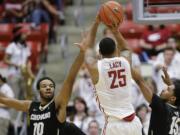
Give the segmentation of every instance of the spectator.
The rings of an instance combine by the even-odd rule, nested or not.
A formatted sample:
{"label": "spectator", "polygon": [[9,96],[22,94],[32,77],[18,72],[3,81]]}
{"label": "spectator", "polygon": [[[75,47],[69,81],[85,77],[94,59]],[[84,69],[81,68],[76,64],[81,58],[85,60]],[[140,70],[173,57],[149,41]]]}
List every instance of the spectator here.
{"label": "spectator", "polygon": [[164,50],[163,55],[163,59],[165,60],[161,61],[155,61],[154,66],[155,76],[154,74],[154,79],[156,83],[158,92],[159,94],[164,87],[165,87],[164,83],[163,83],[161,78],[162,72],[160,69],[164,66],[168,67],[167,68],[167,73],[168,71],[169,75],[171,78],[180,79],[180,69],[179,71],[178,67],[180,64],[180,60],[175,60],[175,52],[176,52],[172,47],[168,47]]}
{"label": "spectator", "polygon": [[[155,56],[160,52],[166,47],[166,46],[165,42],[166,43],[171,34],[169,30],[163,25],[160,25],[159,28],[157,26],[149,25],[147,30],[142,34],[143,36],[142,35],[142,40],[140,40],[140,45],[144,52],[148,54],[146,55],[150,58],[154,58],[152,57]],[[144,61],[147,60],[143,57],[146,57],[144,56],[143,56],[142,60],[144,58]]]}
{"label": "spectator", "polygon": [[148,107],[144,104],[142,104],[136,108],[136,113],[137,115],[140,119],[143,127],[142,130],[142,134],[144,135],[148,135],[148,131],[150,118]]}
{"label": "spectator", "polygon": [[57,9],[55,6],[55,1],[51,0],[40,0],[36,1],[34,0],[30,0],[30,2],[34,2],[34,10],[31,10],[31,15],[30,20],[33,24],[35,28],[36,26],[40,25],[43,22],[45,22],[49,24],[50,31],[49,34],[50,41],[54,41],[56,40],[55,35],[55,28],[54,19],[55,21],[54,17],[61,21],[63,24],[65,20],[65,19],[64,15],[62,11]]}
{"label": "spectator", "polygon": [[88,135],[99,135],[99,125],[97,121],[95,120],[93,120],[89,123],[88,128]]}
{"label": "spectator", "polygon": [[14,23],[23,22],[24,20],[24,18],[27,14],[26,10],[28,5],[27,5],[26,1],[28,0],[15,0],[17,1],[11,0],[5,0],[4,3],[5,11],[4,22],[8,23],[12,22]]}
{"label": "spectator", "polygon": [[68,120],[72,122],[78,127],[85,133],[87,133],[88,129],[88,125],[92,119],[92,118],[88,116],[88,109],[86,103],[84,99],[80,97],[77,97],[74,101],[75,114],[71,116],[70,116]]}
{"label": "spectator", "polygon": [[13,89],[15,94],[15,98],[20,99],[24,99],[26,94],[24,90],[26,90],[23,77],[21,73],[22,67],[27,67],[29,75],[33,78],[34,78],[34,76],[31,70],[31,63],[29,59],[30,55],[31,55],[30,48],[27,46],[25,41],[28,33],[27,32],[22,34],[23,30],[23,28],[19,26],[17,27],[15,27],[13,31],[14,37],[12,41],[8,46],[6,49],[4,60],[8,65],[9,66],[8,71],[8,80]]}
{"label": "spectator", "polygon": [[[10,126],[10,119],[11,121],[10,113],[7,106],[3,104],[0,104],[0,132],[1,132],[0,134],[3,135],[7,135],[9,126]],[[14,94],[11,88],[6,82],[6,78],[4,78],[1,74],[0,77],[0,93],[4,94],[4,96],[11,98],[15,97],[14,96]]]}
{"label": "spectator", "polygon": [[[180,59],[180,54],[177,49],[177,44],[174,38],[169,38],[167,42],[167,47],[170,47],[174,49],[175,53],[175,55],[173,61],[180,61],[179,57]],[[156,59],[156,63],[157,61],[160,62],[164,61],[164,57],[163,52],[162,52],[158,54]]]}

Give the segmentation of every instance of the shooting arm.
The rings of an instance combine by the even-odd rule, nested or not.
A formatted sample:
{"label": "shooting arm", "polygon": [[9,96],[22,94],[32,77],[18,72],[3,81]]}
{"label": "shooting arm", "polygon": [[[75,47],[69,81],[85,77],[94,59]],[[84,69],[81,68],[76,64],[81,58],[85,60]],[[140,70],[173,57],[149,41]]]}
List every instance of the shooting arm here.
{"label": "shooting arm", "polygon": [[89,34],[87,36],[87,40],[89,41],[87,41],[89,48],[89,53],[90,54],[86,53],[85,63],[88,70],[91,76],[93,83],[94,84],[96,84],[98,80],[99,76],[98,78],[98,72],[95,58],[95,54],[94,56],[95,52],[92,50],[94,50],[95,40],[96,35],[99,24],[99,20],[98,16],[97,16],[95,21],[93,23],[91,27],[90,26]]}

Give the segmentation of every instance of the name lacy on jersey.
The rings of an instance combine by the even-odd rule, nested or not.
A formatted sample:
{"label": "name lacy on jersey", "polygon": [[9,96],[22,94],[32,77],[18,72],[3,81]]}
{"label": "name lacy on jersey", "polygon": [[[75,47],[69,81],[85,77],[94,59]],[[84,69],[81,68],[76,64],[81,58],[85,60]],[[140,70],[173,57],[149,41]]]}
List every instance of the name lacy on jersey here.
{"label": "name lacy on jersey", "polygon": [[49,112],[42,114],[31,114],[30,119],[31,120],[43,120],[47,119],[51,117],[51,113]]}

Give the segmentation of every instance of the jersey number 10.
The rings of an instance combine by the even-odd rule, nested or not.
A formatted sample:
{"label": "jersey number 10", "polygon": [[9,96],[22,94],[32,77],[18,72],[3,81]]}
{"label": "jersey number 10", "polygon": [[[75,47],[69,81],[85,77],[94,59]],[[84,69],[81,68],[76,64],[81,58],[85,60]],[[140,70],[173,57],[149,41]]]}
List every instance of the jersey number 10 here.
{"label": "jersey number 10", "polygon": [[[125,69],[121,69],[119,70],[113,70],[108,72],[108,75],[110,78],[113,77],[110,88],[112,89],[120,87],[126,86],[126,75],[123,75],[121,74],[125,72]],[[118,79],[118,84],[116,84],[116,79]]]}
{"label": "jersey number 10", "polygon": [[40,122],[38,123],[34,123],[34,130],[33,135],[43,135],[44,127],[44,123]]}

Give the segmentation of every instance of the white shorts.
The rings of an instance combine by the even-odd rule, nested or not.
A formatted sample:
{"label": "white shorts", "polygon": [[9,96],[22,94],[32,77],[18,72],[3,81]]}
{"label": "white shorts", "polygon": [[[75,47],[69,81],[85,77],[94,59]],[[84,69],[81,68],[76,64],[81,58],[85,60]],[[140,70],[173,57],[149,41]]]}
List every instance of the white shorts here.
{"label": "white shorts", "polygon": [[138,117],[136,117],[130,122],[126,122],[128,121],[121,120],[111,117],[110,116],[107,120],[107,124],[106,122],[103,132],[102,130],[102,135],[142,135],[142,125]]}

